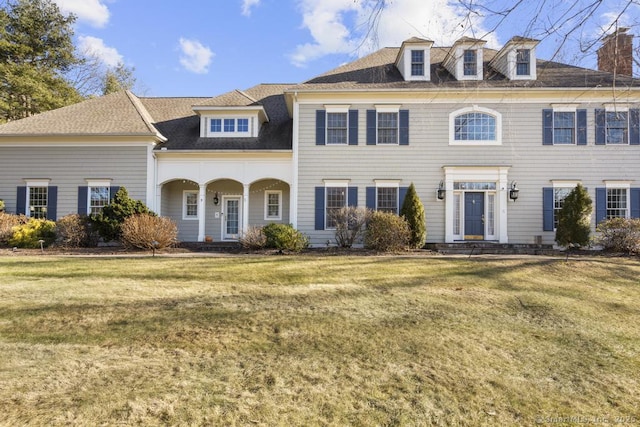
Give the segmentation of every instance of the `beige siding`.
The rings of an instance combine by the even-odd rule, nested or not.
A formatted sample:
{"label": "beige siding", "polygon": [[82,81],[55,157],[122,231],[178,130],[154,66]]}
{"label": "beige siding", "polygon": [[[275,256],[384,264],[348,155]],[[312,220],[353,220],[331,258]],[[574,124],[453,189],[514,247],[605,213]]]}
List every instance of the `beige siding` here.
{"label": "beige siding", "polygon": [[[253,184],[250,189],[249,210],[249,224],[253,226],[263,226],[273,222],[287,224],[290,222],[289,216],[290,198],[289,185],[281,181],[271,180],[264,180]],[[265,204],[266,202],[265,195],[267,191],[281,191],[281,220],[273,220],[265,219]]]}
{"label": "beige siding", "polygon": [[401,108],[410,110],[410,146],[366,146],[366,109],[373,109],[373,105],[351,105],[351,109],[359,109],[359,146],[315,146],[315,111],[323,105],[302,105],[300,109],[299,170],[299,229],[312,236],[312,242],[318,243],[334,238],[331,231],[314,231],[314,187],[324,185],[323,179],[350,179],[350,185],[358,187],[358,206],[365,206],[366,187],[375,185],[373,179],[401,179],[401,187],[414,182],[426,209],[428,242],[443,242],[445,237],[445,203],[436,200],[435,193],[439,182],[444,179],[443,166],[511,166],[508,182],[517,181],[521,197],[515,202],[508,202],[508,236],[511,243],[533,243],[534,236],[542,235],[545,242],[553,243],[553,232],[543,232],[542,203],[542,188],[552,186],[551,180],[571,179],[580,180],[588,189],[595,204],[595,188],[604,186],[603,180],[637,180],[632,186],[640,186],[639,146],[595,146],[594,108],[600,108],[601,104],[584,104],[577,107],[588,109],[588,146],[542,146],[542,109],[551,107],[549,103],[510,103],[480,104],[502,114],[502,146],[449,146],[449,113],[470,106],[474,103],[405,104]]}
{"label": "beige siding", "polygon": [[57,217],[78,212],[78,187],[87,185],[87,179],[112,179],[112,185],[126,187],[131,197],[145,201],[147,188],[147,147],[106,147],[0,147],[0,199],[5,199],[7,212],[16,212],[17,187],[25,185],[25,179],[41,178],[51,180],[49,185],[58,187],[58,198]]}

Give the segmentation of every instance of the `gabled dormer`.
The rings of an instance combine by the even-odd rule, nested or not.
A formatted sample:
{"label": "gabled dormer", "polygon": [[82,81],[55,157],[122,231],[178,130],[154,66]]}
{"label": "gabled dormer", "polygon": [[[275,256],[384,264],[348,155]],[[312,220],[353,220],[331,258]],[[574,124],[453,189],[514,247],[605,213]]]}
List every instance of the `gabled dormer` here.
{"label": "gabled dormer", "polygon": [[493,68],[511,80],[537,80],[536,67],[536,57],[535,48],[539,42],[538,40],[515,36],[499,51],[489,64]]}
{"label": "gabled dormer", "polygon": [[483,50],[486,40],[475,39],[467,37],[463,37],[454,43],[443,62],[444,67],[458,80],[483,80]]}
{"label": "gabled dormer", "polygon": [[200,137],[215,138],[257,138],[262,124],[269,121],[265,108],[256,100],[241,90],[234,90],[218,97],[213,98],[199,105],[193,106],[194,112],[200,116]]}
{"label": "gabled dormer", "polygon": [[430,40],[414,37],[404,41],[401,46],[395,64],[402,75],[405,81],[428,81],[431,79],[430,72],[430,50],[434,42]]}

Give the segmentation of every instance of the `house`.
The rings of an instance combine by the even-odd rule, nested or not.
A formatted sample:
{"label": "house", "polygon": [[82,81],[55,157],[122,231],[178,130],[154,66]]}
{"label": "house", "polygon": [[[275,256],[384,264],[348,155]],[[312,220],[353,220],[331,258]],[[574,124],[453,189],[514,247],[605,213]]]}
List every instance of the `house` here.
{"label": "house", "polygon": [[425,206],[429,242],[488,241],[507,243],[553,243],[556,214],[569,190],[579,183],[587,188],[596,205],[592,225],[608,217],[640,217],[640,79],[632,78],[631,37],[624,28],[606,38],[599,52],[599,71],[539,59],[536,54],[537,40],[515,36],[499,50],[487,48],[484,40],[463,37],[449,47],[435,47],[429,39],[411,38],[398,47],[385,48],[300,84],[263,84],[211,98],[150,98],[119,92],[0,126],[0,198],[6,202],[6,211],[53,219],[72,213],[97,213],[121,185],[156,212],[177,221],[181,241],[234,240],[247,228],[275,222],[293,224],[319,246],[334,238],[330,212],[344,206],[361,206],[398,213],[407,187],[413,182]]}

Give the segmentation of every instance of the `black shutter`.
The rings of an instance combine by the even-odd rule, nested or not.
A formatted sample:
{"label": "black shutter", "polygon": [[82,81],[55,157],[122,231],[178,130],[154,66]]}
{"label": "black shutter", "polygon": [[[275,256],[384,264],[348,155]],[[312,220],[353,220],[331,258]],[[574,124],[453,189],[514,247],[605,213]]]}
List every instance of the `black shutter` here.
{"label": "black shutter", "polygon": [[348,139],[348,145],[358,145],[358,110],[349,110],[348,115],[349,122]]}
{"label": "black shutter", "polygon": [[640,188],[630,188],[630,214],[631,218],[640,218]]}
{"label": "black shutter", "polygon": [[576,113],[577,123],[577,145],[587,145],[587,109],[578,109]]}
{"label": "black shutter", "polygon": [[629,109],[629,141],[630,145],[640,145],[640,109]]}
{"label": "black shutter", "polygon": [[46,217],[48,220],[57,221],[57,204],[58,186],[48,186],[47,203],[47,212]]}
{"label": "black shutter", "polygon": [[543,231],[554,231],[554,189],[546,186],[543,190]]}
{"label": "black shutter", "polygon": [[325,135],[326,127],[326,110],[316,110],[316,145],[326,145],[326,133]]}
{"label": "black shutter", "polygon": [[606,145],[606,118],[604,109],[595,109],[595,145]]}
{"label": "black shutter", "polygon": [[602,221],[606,219],[607,203],[606,188],[596,188],[596,225]]}
{"label": "black shutter", "polygon": [[79,215],[88,215],[88,186],[79,186],[78,189],[78,202],[77,211]]}
{"label": "black shutter", "polygon": [[376,208],[376,187],[366,187],[366,207],[371,210],[375,210]]}
{"label": "black shutter", "polygon": [[409,145],[409,110],[399,110],[399,145]]}
{"label": "black shutter", "polygon": [[377,124],[377,120],[376,110],[367,110],[366,115],[366,123],[367,127],[366,140],[366,145],[376,145]]}
{"label": "black shutter", "polygon": [[26,207],[27,187],[25,186],[18,186],[17,189],[16,210],[16,214],[19,215],[26,215]]}
{"label": "black shutter", "polygon": [[348,196],[347,205],[350,207],[357,207],[358,205],[358,188],[356,187],[350,187],[352,186],[348,187]]}
{"label": "black shutter", "polygon": [[315,187],[315,230],[324,230],[325,222],[325,187]]}
{"label": "black shutter", "polygon": [[543,145],[553,145],[553,109],[542,109],[543,131]]}

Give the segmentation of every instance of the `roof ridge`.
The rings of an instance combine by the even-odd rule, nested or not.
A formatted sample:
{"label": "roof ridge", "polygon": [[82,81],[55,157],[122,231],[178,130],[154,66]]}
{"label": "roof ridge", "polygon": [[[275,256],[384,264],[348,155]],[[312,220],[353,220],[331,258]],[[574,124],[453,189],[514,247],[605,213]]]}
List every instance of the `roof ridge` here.
{"label": "roof ridge", "polygon": [[129,90],[124,90],[126,95],[143,121],[145,125],[149,130],[152,133],[159,137],[161,140],[166,141],[166,137],[163,136],[153,124],[153,118],[140,100]]}
{"label": "roof ridge", "polygon": [[236,93],[237,92],[248,99],[254,103],[258,103],[258,100],[257,100],[249,95],[245,92],[244,91],[239,89],[235,89]]}

